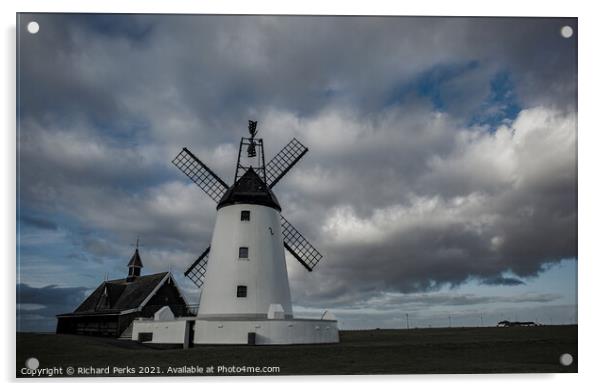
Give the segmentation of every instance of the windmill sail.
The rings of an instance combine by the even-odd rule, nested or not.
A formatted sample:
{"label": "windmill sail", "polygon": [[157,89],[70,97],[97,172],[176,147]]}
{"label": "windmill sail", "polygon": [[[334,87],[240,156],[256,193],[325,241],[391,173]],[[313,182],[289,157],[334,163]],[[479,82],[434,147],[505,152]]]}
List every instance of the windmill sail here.
{"label": "windmill sail", "polygon": [[280,152],[271,159],[266,166],[266,179],[270,189],[274,187],[279,180],[299,161],[308,150],[306,147],[295,138],[293,138]]}
{"label": "windmill sail", "polygon": [[226,183],[220,178],[200,160],[186,148],[183,148],[181,152],[175,157],[172,163],[185,174],[208,195],[216,202],[218,202],[226,191],[228,187]]}
{"label": "windmill sail", "polygon": [[184,273],[184,275],[190,279],[198,288],[202,287],[205,278],[206,270],[206,266],[208,261],[210,249],[212,247],[208,247],[197,259],[196,261],[192,263]]}
{"label": "windmill sail", "polygon": [[321,260],[322,256],[305,238],[300,232],[281,215],[281,222],[284,246],[308,271],[312,271],[319,261]]}

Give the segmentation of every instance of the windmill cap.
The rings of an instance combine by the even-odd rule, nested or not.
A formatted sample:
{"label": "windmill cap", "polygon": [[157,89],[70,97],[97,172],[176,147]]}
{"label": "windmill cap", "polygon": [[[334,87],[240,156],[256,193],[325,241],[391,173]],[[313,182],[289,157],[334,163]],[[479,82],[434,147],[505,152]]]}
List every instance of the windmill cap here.
{"label": "windmill cap", "polygon": [[251,204],[267,206],[275,209],[281,212],[281,208],[276,197],[269,188],[251,166],[239,179],[235,184],[228,189],[219,202],[217,206],[218,210],[223,207],[238,204]]}

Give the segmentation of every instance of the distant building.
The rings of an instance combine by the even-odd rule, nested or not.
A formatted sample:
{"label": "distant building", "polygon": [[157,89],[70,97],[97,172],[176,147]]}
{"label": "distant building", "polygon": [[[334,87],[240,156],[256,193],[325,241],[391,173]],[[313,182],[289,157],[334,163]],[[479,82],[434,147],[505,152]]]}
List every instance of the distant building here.
{"label": "distant building", "polygon": [[72,313],[61,314],[57,315],[57,327],[56,332],[62,334],[79,334],[118,337],[129,337],[131,333],[130,325],[135,318],[143,318],[152,317],[160,309],[167,305],[175,316],[187,316],[192,315],[170,272],[164,272],[145,276],[141,276],[141,270],[143,266],[137,247],[128,264],[129,273],[126,278],[102,282]]}
{"label": "distant building", "polygon": [[497,327],[522,327],[526,326],[529,327],[536,326],[540,326],[540,324],[533,322],[513,322],[505,320],[503,321],[498,322]]}

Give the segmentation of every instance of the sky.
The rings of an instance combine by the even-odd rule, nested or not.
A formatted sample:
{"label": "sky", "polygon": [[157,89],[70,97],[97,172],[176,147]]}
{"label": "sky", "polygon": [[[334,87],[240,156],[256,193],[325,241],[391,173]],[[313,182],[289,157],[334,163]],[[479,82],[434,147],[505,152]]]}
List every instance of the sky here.
{"label": "sky", "polygon": [[[215,204],[170,163],[182,147],[186,146],[228,183],[232,183],[239,139],[247,134],[247,120],[255,119],[269,159],[294,136],[310,150],[275,189],[285,216],[325,257],[310,274],[291,256],[286,257],[295,315],[317,317],[327,308],[338,317],[342,329],[494,325],[503,319],[547,323],[575,323],[577,318],[577,25],[575,18],[497,18],[38,14],[20,14],[18,26],[18,91],[17,330],[54,331],[56,314],[72,311],[104,278],[122,278],[138,237],[145,274],[171,270],[191,305],[198,302],[199,291],[182,273],[209,244],[215,218]],[[28,34],[26,24],[33,19],[41,25],[38,34]],[[559,31],[568,24],[575,34],[565,39]]]}

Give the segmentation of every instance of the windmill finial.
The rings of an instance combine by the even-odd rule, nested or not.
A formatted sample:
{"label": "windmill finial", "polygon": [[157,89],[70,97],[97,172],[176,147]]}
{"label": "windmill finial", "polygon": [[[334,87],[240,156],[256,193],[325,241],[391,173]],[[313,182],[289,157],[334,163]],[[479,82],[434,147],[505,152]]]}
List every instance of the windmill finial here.
{"label": "windmill finial", "polygon": [[252,139],[253,138],[254,138],[257,132],[257,129],[256,129],[258,121],[254,121],[250,120],[248,122],[248,129]]}
{"label": "windmill finial", "polygon": [[137,236],[136,245],[136,250],[140,249],[139,248],[139,236]]}
{"label": "windmill finial", "polygon": [[[248,129],[251,136],[249,140],[247,151],[248,157],[251,158],[255,157],[257,155],[256,148],[256,144],[254,140],[255,135],[256,137],[257,131],[257,121],[248,120]],[[240,162],[240,157],[239,159],[239,164]]]}

